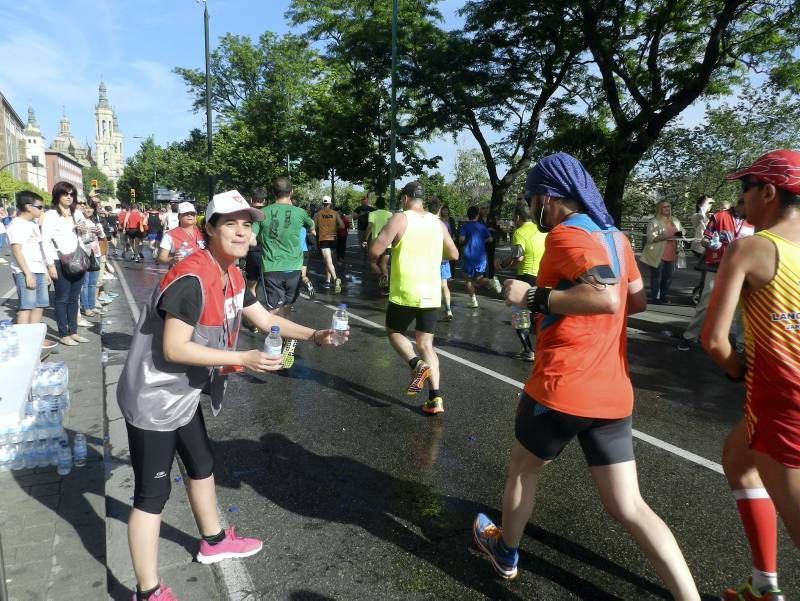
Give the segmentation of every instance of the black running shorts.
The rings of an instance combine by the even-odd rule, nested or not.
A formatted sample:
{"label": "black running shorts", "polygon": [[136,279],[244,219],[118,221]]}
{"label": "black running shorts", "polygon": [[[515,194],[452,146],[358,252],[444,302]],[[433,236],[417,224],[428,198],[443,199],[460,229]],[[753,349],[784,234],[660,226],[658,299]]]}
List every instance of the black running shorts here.
{"label": "black running shorts", "polygon": [[520,444],[533,454],[543,460],[554,460],[576,435],[589,466],[605,466],[634,460],[632,441],[632,425],[631,416],[618,419],[606,419],[579,417],[550,409],[538,403],[523,391],[518,406],[515,427],[515,435]]}
{"label": "black running shorts", "polygon": [[258,281],[262,265],[262,255],[261,251],[258,247],[257,249],[248,251],[245,262],[245,273],[247,281]]}
{"label": "black running shorts", "polygon": [[433,334],[435,329],[439,308],[421,308],[404,306],[389,302],[386,313],[386,327],[397,332],[405,333],[412,322],[415,321],[415,331],[419,331]]}
{"label": "black running shorts", "polygon": [[268,310],[274,310],[286,305],[291,305],[297,300],[299,293],[299,286],[301,275],[300,269],[295,271],[273,272],[266,272],[264,275],[264,280],[266,292],[266,302]]}
{"label": "black running shorts", "polygon": [[176,450],[187,471],[189,478],[199,480],[210,477],[213,473],[214,459],[202,412],[198,405],[195,415],[187,424],[172,431],[157,431],[140,429],[126,422],[131,462],[134,473],[134,507],[151,514],[160,514],[171,492],[171,479],[170,474]]}
{"label": "black running shorts", "polygon": [[319,241],[319,248],[322,249],[336,249],[337,245],[337,240],[326,240],[324,241]]}

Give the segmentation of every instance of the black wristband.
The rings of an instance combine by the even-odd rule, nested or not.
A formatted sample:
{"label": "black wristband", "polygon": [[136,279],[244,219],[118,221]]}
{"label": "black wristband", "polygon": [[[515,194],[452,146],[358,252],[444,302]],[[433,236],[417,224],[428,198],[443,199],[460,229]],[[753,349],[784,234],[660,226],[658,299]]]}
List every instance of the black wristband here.
{"label": "black wristband", "polygon": [[531,287],[527,293],[527,307],[533,312],[543,314],[550,314],[549,302],[549,298],[552,288],[544,287]]}

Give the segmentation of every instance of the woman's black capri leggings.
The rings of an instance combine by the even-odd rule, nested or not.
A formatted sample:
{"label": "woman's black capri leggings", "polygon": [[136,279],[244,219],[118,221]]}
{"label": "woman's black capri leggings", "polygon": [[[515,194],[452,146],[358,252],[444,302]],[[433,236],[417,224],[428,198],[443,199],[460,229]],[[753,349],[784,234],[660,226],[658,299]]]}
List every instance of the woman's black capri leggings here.
{"label": "woman's black capri leggings", "polygon": [[202,412],[199,406],[190,422],[173,431],[157,431],[140,429],[126,422],[131,460],[135,476],[134,499],[133,507],[142,511],[153,514],[161,514],[172,489],[170,473],[176,450],[186,468],[189,478],[196,480],[208,478],[213,474],[214,460]]}

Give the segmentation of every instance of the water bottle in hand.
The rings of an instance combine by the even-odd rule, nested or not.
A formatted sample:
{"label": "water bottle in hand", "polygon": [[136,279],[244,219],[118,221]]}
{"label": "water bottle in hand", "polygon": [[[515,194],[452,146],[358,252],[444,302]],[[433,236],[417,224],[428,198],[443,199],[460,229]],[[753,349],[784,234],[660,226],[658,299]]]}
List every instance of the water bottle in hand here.
{"label": "water bottle in hand", "polygon": [[177,256],[178,260],[182,260],[189,255],[191,251],[189,249],[188,245],[184,240],[181,244],[177,252]]}
{"label": "water bottle in hand", "polygon": [[331,326],[334,331],[333,338],[333,345],[338,346],[345,342],[347,333],[349,326],[349,321],[346,304],[340,304],[338,308],[334,313]]}
{"label": "water bottle in hand", "polygon": [[86,437],[81,433],[76,433],[73,442],[73,459],[75,467],[81,467],[86,465],[87,449]]}
{"label": "water bottle in hand", "polygon": [[272,326],[269,334],[265,340],[264,347],[264,353],[271,356],[280,356],[282,353],[282,339],[280,335],[280,330],[279,326]]}
{"label": "water bottle in hand", "polygon": [[530,328],[530,312],[528,309],[517,307],[513,307],[512,310],[511,323],[513,328],[517,330],[524,330]]}

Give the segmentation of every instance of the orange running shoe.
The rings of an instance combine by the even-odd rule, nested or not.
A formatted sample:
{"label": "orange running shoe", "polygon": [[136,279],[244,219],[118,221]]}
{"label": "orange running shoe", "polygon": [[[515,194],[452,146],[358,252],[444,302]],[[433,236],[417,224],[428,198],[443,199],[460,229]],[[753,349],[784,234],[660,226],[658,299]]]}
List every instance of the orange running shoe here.
{"label": "orange running shoe", "polygon": [[424,386],[425,382],[431,375],[431,367],[421,360],[419,360],[414,370],[412,370],[412,378],[406,390],[406,394],[409,396],[415,396]]}

